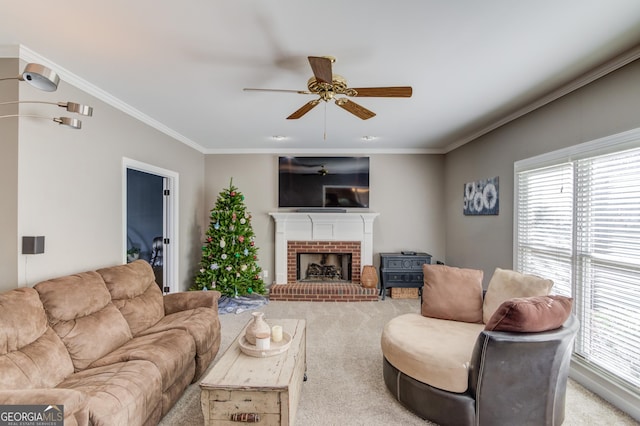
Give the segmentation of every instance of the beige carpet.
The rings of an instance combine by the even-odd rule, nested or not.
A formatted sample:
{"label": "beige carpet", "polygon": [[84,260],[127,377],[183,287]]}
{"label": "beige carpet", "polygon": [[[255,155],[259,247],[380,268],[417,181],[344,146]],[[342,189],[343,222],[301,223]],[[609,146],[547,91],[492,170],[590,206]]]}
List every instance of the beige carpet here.
{"label": "beige carpet", "polygon": [[[257,310],[265,312],[265,318],[299,318],[307,320],[307,367],[308,381],[304,383],[296,420],[296,425],[422,425],[429,424],[402,407],[387,390],[382,377],[382,356],[380,348],[380,336],[384,324],[393,317],[408,312],[417,312],[420,306],[417,299],[388,299],[377,302],[281,302],[273,301]],[[567,392],[566,419],[564,425],[638,425],[635,421],[571,380]],[[189,387],[183,396],[159,424],[165,426],[202,425],[203,421],[200,405],[200,388],[195,384]],[[238,314],[221,314],[222,334],[221,349],[213,363],[215,363],[243,327],[252,318],[249,311]]]}

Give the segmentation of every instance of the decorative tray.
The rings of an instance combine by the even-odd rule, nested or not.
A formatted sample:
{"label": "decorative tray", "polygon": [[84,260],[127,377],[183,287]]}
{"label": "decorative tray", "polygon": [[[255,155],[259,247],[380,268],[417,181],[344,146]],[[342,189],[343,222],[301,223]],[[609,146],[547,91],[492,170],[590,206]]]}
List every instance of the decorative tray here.
{"label": "decorative tray", "polygon": [[292,338],[290,334],[283,332],[283,339],[279,342],[270,341],[270,348],[265,350],[257,349],[255,345],[250,344],[246,339],[244,333],[238,340],[240,350],[247,355],[261,358],[273,356],[280,354],[288,350],[290,346]]}

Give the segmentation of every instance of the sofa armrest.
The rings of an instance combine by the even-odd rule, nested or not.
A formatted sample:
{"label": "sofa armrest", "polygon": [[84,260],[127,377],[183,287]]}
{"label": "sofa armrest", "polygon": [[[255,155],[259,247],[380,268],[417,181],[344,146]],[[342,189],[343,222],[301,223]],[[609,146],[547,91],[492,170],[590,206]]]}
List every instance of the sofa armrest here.
{"label": "sofa armrest", "polygon": [[[477,423],[482,424],[515,424],[522,423],[561,424],[564,418],[565,392],[574,340],[580,323],[572,313],[563,326],[557,329],[543,332],[524,333],[495,331],[482,331],[478,337],[473,351],[469,371],[469,392],[476,401]],[[536,421],[524,421],[526,409],[526,419],[532,418]]]}
{"label": "sofa armrest", "polygon": [[201,307],[211,308],[218,312],[218,300],[222,294],[217,291],[185,291],[187,292],[172,293],[164,296],[164,307],[165,315]]}
{"label": "sofa armrest", "polygon": [[85,393],[73,389],[53,388],[38,388],[34,389],[0,390],[0,405],[62,405],[64,410],[64,426],[85,426],[89,424],[89,414],[87,406],[87,397]]}

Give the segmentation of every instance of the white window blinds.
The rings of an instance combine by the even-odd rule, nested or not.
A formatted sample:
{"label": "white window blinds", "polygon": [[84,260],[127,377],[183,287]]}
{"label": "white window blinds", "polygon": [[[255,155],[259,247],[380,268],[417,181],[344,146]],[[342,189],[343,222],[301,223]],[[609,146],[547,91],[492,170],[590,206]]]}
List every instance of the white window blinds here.
{"label": "white window blinds", "polygon": [[576,161],[576,298],[579,303],[576,310],[580,315],[582,330],[577,340],[576,353],[588,360],[636,386],[640,386],[640,303],[640,149],[636,149]]}
{"label": "white window blinds", "polygon": [[518,175],[518,184],[519,192],[517,200],[516,264],[519,270],[545,277],[553,277],[555,294],[571,295],[572,277],[573,230],[573,166],[570,162],[557,165],[523,172]]}
{"label": "white window blinds", "polygon": [[520,271],[554,279],[554,293],[572,296],[574,300],[574,309],[581,323],[574,353],[597,370],[604,372],[635,393],[640,393],[640,263],[640,147],[612,153],[608,145],[605,154],[576,152],[558,159],[551,165],[547,159],[541,167],[530,166],[520,169],[516,166],[515,246],[514,251],[515,268]]}

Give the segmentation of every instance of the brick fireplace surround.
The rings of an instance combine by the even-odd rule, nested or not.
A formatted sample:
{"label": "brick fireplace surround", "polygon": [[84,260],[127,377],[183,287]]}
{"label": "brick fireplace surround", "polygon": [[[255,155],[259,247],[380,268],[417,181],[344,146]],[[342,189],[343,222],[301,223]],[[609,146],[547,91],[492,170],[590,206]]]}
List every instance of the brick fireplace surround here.
{"label": "brick fireplace surround", "polygon": [[[275,283],[270,286],[270,300],[294,301],[378,301],[377,288],[363,288],[360,281],[362,265],[372,264],[372,224],[377,214],[373,213],[270,213],[276,223],[276,264]],[[350,253],[352,257],[351,281],[329,282],[301,282],[297,280],[296,265],[298,253]]]}

